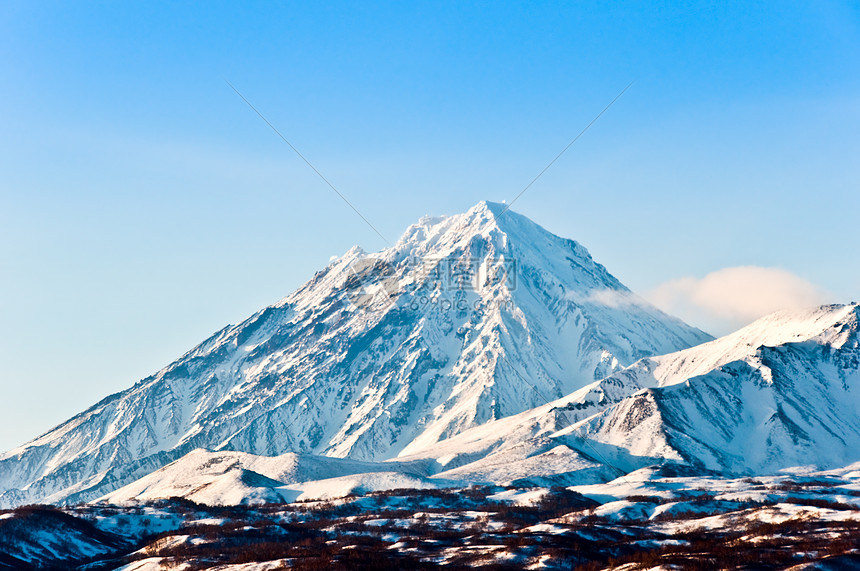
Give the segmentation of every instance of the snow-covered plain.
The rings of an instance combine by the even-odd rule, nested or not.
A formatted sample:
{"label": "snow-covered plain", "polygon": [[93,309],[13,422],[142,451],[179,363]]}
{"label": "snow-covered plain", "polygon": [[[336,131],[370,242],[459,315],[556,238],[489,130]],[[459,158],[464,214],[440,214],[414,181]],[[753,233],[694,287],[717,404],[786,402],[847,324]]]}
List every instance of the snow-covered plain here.
{"label": "snow-covered plain", "polygon": [[[99,569],[325,569],[480,568],[616,569],[691,568],[734,569],[755,560],[758,569],[787,569],[799,564],[815,568],[853,568],[860,531],[860,477],[855,466],[833,471],[798,470],[762,478],[727,478],[716,475],[694,475],[691,467],[664,465],[641,469],[606,483],[568,487],[491,487],[403,489],[354,494],[340,499],[237,506],[207,506],[176,498],[118,505],[100,502],[69,507],[63,513],[51,508],[26,508],[4,513],[0,523],[0,566]],[[42,537],[48,528],[50,541]]]}

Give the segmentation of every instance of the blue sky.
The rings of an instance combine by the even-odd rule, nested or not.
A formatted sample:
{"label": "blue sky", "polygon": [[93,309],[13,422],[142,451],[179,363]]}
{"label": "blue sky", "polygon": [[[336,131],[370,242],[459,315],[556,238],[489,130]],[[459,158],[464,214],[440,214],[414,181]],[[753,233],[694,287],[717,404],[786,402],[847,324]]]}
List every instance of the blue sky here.
{"label": "blue sky", "polygon": [[699,299],[730,272],[739,291],[750,289],[742,268],[753,268],[766,299],[772,287],[783,287],[787,302],[807,297],[843,302],[858,298],[857,212],[860,205],[860,7],[851,2],[675,3],[322,3],[10,2],[0,7],[0,136],[0,449],[20,444],[100,399],[155,371],[219,328],[283,297],[353,243],[374,251],[384,243],[274,135],[224,83],[229,79],[392,241],[421,215],[461,212],[482,199],[509,200],[630,81],[635,85],[517,203],[515,208],[556,233],[578,240],[629,287],[675,308],[697,324],[723,334],[747,315],[720,314],[733,299]]}

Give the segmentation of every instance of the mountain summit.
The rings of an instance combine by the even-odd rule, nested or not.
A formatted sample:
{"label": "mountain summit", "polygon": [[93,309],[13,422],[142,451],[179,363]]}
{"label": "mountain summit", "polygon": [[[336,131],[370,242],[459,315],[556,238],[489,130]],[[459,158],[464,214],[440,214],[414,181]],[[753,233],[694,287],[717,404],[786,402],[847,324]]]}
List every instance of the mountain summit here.
{"label": "mountain summit", "polygon": [[125,391],[112,395],[33,441],[0,456],[0,505],[64,500],[85,502],[156,470],[197,448],[274,455],[290,452],[377,461],[395,457],[407,448],[423,448],[473,427],[547,403],[647,357],[685,349],[712,338],[655,308],[626,288],[576,242],[552,234],[500,204],[481,202],[463,214],[423,219],[409,227],[393,247],[371,255],[355,247],[317,273],[297,291],[236,325],[227,326],[168,366]]}

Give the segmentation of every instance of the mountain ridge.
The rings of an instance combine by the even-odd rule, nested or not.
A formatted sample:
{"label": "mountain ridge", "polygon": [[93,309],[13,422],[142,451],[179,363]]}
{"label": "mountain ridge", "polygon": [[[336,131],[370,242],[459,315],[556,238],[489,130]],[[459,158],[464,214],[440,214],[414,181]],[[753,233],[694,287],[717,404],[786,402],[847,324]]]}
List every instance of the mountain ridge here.
{"label": "mountain ridge", "polygon": [[[773,472],[786,467],[809,464],[824,469],[836,468],[859,459],[860,441],[860,339],[858,332],[860,305],[825,305],[801,314],[800,322],[807,323],[806,318],[813,317],[820,329],[807,336],[788,330],[785,341],[772,345],[750,343],[745,353],[686,379],[646,388],[643,393],[649,402],[646,416],[651,419],[659,418],[666,446],[688,463],[732,473],[756,474]],[[629,413],[608,409],[582,425],[581,430],[596,441],[617,443],[610,435],[612,424],[623,423]],[[760,320],[749,327],[768,325],[768,320],[782,321],[789,313],[781,312]],[[691,353],[707,349],[703,347],[686,350]]]}

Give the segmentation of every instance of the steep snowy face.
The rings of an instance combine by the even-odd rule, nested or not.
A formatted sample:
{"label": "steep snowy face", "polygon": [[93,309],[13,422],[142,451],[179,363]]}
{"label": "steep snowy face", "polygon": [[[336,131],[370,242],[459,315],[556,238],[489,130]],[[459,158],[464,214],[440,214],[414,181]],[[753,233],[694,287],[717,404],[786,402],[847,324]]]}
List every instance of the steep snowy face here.
{"label": "steep snowy face", "polygon": [[235,326],[228,326],[170,365],[131,388],[106,399],[39,438],[0,457],[0,506],[68,496],[85,499],[103,494],[163,466],[196,448],[276,455],[291,451],[374,461],[392,457],[411,447],[427,446],[478,425],[544,404],[647,356],[676,351],[711,339],[706,334],[660,312],[624,287],[575,242],[557,237],[500,205],[482,202],[462,215],[423,219],[408,229],[395,246],[371,256],[354,247],[289,296]]}
{"label": "steep snowy face", "polygon": [[[858,334],[860,307],[856,304],[825,306],[805,312],[782,312],[766,317],[732,335],[689,350],[638,363],[613,378],[626,380],[628,390],[649,386],[580,424],[578,431],[596,441],[643,458],[675,458],[708,468],[741,473],[767,473],[791,466],[810,465],[831,469],[860,459],[860,338]],[[628,406],[634,398],[640,401],[637,406]]]}

